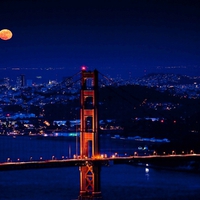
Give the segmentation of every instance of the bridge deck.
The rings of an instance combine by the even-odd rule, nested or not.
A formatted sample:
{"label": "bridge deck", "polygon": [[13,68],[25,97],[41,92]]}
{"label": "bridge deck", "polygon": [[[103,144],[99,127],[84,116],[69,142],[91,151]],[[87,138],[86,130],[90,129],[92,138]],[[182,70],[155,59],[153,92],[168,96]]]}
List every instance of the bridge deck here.
{"label": "bridge deck", "polygon": [[51,160],[39,161],[17,162],[8,162],[0,163],[0,171],[6,170],[10,170],[31,169],[52,168],[63,167],[67,167],[80,166],[84,165],[89,164],[109,165],[110,163],[117,164],[134,164],[143,163],[143,164],[147,163],[153,165],[169,165],[171,166],[182,165],[192,161],[196,161],[196,162],[200,163],[200,154],[187,154],[183,155],[163,155],[141,156],[119,157],[101,158],[99,158],[75,159]]}

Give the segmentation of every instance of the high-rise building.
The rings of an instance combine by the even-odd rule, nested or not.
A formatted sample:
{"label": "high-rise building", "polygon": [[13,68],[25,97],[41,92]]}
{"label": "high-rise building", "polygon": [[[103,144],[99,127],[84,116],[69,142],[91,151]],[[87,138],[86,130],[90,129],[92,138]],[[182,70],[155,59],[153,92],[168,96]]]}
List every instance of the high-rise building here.
{"label": "high-rise building", "polygon": [[18,87],[22,87],[26,86],[25,80],[25,76],[26,75],[22,74],[21,75],[17,77],[17,85]]}
{"label": "high-rise building", "polygon": [[21,74],[23,75],[20,75],[21,79],[21,85],[23,88],[26,84],[25,83],[25,75]]}

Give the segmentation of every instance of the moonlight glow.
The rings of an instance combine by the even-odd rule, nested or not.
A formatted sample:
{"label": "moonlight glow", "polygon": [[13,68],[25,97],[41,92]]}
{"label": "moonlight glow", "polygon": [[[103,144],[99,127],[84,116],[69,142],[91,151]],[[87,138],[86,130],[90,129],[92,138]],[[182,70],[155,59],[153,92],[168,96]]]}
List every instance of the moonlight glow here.
{"label": "moonlight glow", "polygon": [[12,33],[10,30],[6,29],[2,29],[0,32],[0,38],[3,40],[7,40],[11,39],[13,34]]}

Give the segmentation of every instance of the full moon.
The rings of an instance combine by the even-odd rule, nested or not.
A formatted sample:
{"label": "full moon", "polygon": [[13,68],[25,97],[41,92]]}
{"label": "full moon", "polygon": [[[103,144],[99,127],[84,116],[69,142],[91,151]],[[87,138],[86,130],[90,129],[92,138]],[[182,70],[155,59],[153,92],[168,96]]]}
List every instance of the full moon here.
{"label": "full moon", "polygon": [[2,29],[0,32],[0,38],[3,40],[7,40],[11,39],[13,34],[12,33],[10,30],[6,29]]}

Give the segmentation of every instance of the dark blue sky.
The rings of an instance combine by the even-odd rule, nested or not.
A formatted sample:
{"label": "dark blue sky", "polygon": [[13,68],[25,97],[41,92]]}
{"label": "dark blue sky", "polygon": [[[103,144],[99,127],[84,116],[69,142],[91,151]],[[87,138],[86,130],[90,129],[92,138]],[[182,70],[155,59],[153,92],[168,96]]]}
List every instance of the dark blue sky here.
{"label": "dark blue sky", "polygon": [[[120,74],[125,78],[131,71],[132,76],[137,75],[142,76],[145,69],[146,73],[155,72],[166,72],[165,67],[172,66],[187,66],[187,70],[179,69],[178,72],[188,73],[189,70],[192,74],[200,73],[200,69],[193,66],[200,66],[200,4],[198,0],[153,0],[149,1],[145,0],[141,0],[89,1],[83,0],[79,1],[55,0],[1,0],[0,11],[0,29],[7,28],[13,32],[13,38],[8,41],[0,40],[0,68],[9,67],[45,68],[46,67],[64,67],[65,69],[63,76],[71,75],[79,71],[81,65],[86,65],[92,70],[96,68],[101,72],[113,76]],[[157,66],[161,66],[158,71]]]}

